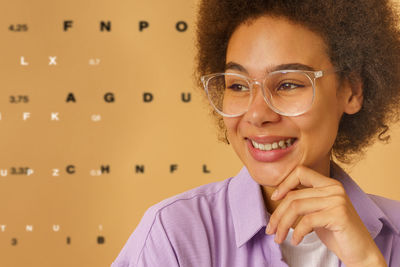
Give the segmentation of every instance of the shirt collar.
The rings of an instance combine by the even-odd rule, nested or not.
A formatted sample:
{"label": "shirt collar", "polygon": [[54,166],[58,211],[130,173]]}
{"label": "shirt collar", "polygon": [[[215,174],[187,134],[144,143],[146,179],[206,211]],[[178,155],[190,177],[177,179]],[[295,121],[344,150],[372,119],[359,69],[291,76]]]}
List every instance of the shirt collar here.
{"label": "shirt collar", "polygon": [[[265,227],[269,219],[269,215],[266,210],[260,186],[251,176],[245,166],[240,171],[231,181],[228,190],[228,196],[234,227],[236,244],[238,248],[251,239],[261,228]],[[331,160],[331,177],[341,182],[354,207],[373,238],[377,236],[383,227],[383,223],[393,230],[394,232],[399,233],[398,229],[386,215],[351,178],[347,175],[345,171]]]}
{"label": "shirt collar", "polygon": [[234,227],[236,244],[238,248],[252,238],[261,228],[266,226],[267,219],[266,218],[266,211],[260,185],[252,179],[246,167],[243,167],[239,173],[231,181],[228,190],[228,195],[229,203],[232,214],[233,223]]}

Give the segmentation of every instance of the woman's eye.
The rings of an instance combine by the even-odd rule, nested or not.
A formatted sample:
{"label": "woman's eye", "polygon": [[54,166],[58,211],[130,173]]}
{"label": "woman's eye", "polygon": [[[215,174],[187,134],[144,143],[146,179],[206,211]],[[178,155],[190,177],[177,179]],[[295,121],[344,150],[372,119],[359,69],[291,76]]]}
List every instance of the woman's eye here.
{"label": "woman's eye", "polygon": [[240,84],[231,84],[228,88],[234,91],[248,91],[248,87],[246,85]]}
{"label": "woman's eye", "polygon": [[283,90],[288,91],[286,90],[291,90],[299,88],[304,87],[303,85],[292,83],[282,83],[277,87],[277,91]]}

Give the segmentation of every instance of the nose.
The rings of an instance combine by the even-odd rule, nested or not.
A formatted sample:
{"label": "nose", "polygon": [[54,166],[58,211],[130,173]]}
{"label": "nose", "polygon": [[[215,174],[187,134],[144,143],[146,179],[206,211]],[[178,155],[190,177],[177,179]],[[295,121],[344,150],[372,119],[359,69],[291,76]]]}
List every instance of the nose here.
{"label": "nose", "polygon": [[255,126],[260,127],[264,126],[266,124],[273,122],[277,122],[281,119],[281,115],[272,110],[267,103],[264,98],[263,94],[261,90],[261,85],[254,84],[253,91],[253,96],[252,101],[249,106],[248,111],[244,115],[244,119],[249,123]]}

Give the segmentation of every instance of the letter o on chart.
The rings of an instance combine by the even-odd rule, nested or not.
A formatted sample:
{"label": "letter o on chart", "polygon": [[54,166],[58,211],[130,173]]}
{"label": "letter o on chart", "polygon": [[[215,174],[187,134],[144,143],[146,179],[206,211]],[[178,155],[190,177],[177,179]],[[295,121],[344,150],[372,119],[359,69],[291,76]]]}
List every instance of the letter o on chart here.
{"label": "letter o on chart", "polygon": [[179,32],[185,32],[187,30],[188,26],[186,22],[184,21],[178,21],[176,24],[176,30]]}

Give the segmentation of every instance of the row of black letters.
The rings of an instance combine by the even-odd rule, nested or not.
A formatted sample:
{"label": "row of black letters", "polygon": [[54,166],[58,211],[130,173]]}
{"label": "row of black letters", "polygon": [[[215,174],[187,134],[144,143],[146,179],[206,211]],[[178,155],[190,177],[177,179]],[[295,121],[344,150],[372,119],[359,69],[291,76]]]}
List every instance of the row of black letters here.
{"label": "row of black letters", "polygon": [[[16,23],[18,24],[12,24],[8,26],[9,31],[16,32],[27,32],[29,29],[28,24],[24,23],[22,24]],[[112,30],[112,21],[108,20],[106,21],[100,21],[99,24],[99,31],[102,32],[111,32]],[[60,29],[61,29],[65,32],[70,31],[75,27],[75,24],[73,20],[63,20]],[[174,25],[170,25],[173,27],[179,32],[183,32],[187,31],[188,27],[188,26],[187,22],[180,20],[182,21],[177,21]],[[137,26],[140,33],[150,28],[150,22],[145,20],[140,20],[142,21],[139,21]]]}
{"label": "row of black letters", "polygon": [[[0,169],[0,176],[5,177],[11,175],[24,175],[29,176],[35,173],[33,169],[28,167],[11,167],[10,170],[6,169]],[[90,170],[90,175],[94,176],[98,176],[111,173],[110,165],[101,165],[99,169]],[[134,170],[135,174],[144,174],[146,169],[144,165],[135,165]],[[65,169],[66,173],[71,175],[76,173],[76,165],[67,165]],[[170,164],[168,169],[170,173],[176,173],[179,169],[179,164]],[[206,164],[201,165],[201,171],[204,173],[211,173]],[[52,176],[60,176],[60,169],[56,168],[51,170]]]}
{"label": "row of black letters", "polygon": [[[24,103],[29,103],[29,96],[27,95],[13,95],[9,96],[9,102],[13,104]],[[142,100],[144,103],[148,103],[153,102],[154,98],[154,94],[150,92],[143,92],[142,95]],[[104,102],[109,103],[114,103],[116,100],[115,94],[111,92],[108,92],[103,95]],[[181,95],[181,101],[185,103],[187,103],[191,102],[191,93],[186,93],[182,92]],[[67,103],[76,103],[77,99],[74,93],[68,93],[66,98],[65,101]]]}
{"label": "row of black letters", "polygon": [[[59,232],[61,228],[62,227],[58,224],[53,224],[51,228],[53,232]],[[30,224],[27,224],[25,227],[25,231],[28,232],[33,232],[34,230],[34,225]],[[8,228],[6,224],[0,224],[0,232],[6,232],[7,227]],[[103,225],[101,224],[98,225],[98,230],[101,231],[103,230]]]}
{"label": "row of black letters", "polygon": [[[101,245],[105,243],[105,237],[103,236],[97,236],[96,240],[97,242],[97,244]],[[17,246],[19,241],[18,242],[18,238],[14,237],[13,239],[12,237],[10,242],[12,246]],[[68,235],[65,239],[65,241],[67,245],[71,245],[72,243],[72,238],[69,236]]]}
{"label": "row of black letters", "polygon": [[[105,242],[105,237],[102,235],[98,235],[97,238],[97,244],[104,244]],[[59,224],[54,224],[52,227],[52,231],[55,232],[59,232],[61,227],[60,226]],[[28,232],[33,232],[34,228],[34,226],[32,225],[26,225],[25,229],[27,233]],[[18,243],[18,239],[16,238],[11,238],[11,244],[12,246],[16,246]],[[6,232],[7,225],[1,224],[0,225],[0,232]],[[66,244],[69,245],[71,244],[71,238],[72,237],[68,236],[66,238]],[[103,230],[103,226],[100,224],[98,227],[101,232]]]}

